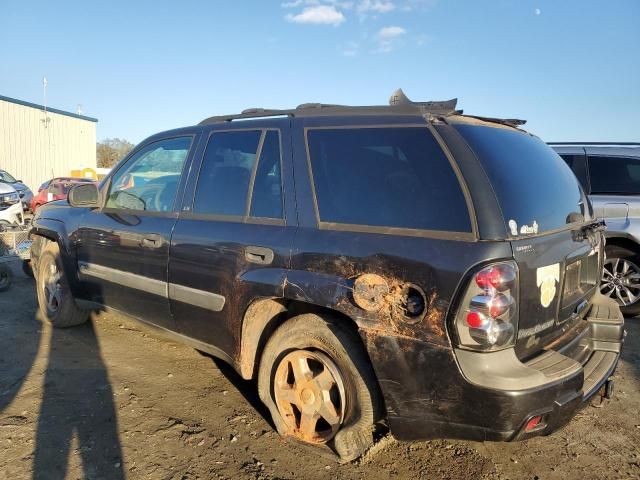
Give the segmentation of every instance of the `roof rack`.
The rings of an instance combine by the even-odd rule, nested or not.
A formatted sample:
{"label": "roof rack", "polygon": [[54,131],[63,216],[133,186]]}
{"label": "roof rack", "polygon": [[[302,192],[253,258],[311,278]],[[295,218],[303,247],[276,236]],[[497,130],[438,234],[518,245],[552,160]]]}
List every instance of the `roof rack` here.
{"label": "roof rack", "polygon": [[[444,117],[451,115],[463,115],[463,110],[456,110],[457,98],[444,101],[415,102],[410,100],[401,89],[397,89],[391,96],[389,100],[389,105],[357,106],[316,103],[304,103],[293,109],[275,109],[251,108],[243,110],[240,114],[216,116],[209,117],[198,123],[201,125],[226,122],[237,120],[284,116],[293,117],[325,116],[350,114],[355,115],[376,115],[381,114],[412,115],[432,115]],[[526,120],[510,119],[501,119],[475,116],[474,118],[516,127],[524,124]]]}
{"label": "roof rack", "polygon": [[231,115],[213,116],[205,119],[198,124],[200,125],[224,122],[229,122],[235,120],[255,118],[259,118],[281,116],[293,116],[293,110],[263,109],[265,108],[249,108],[244,110],[239,114]]}
{"label": "roof rack", "polygon": [[640,146],[640,142],[547,142],[547,144],[552,145],[567,145],[572,146],[576,145],[577,146],[581,145],[596,146]]}

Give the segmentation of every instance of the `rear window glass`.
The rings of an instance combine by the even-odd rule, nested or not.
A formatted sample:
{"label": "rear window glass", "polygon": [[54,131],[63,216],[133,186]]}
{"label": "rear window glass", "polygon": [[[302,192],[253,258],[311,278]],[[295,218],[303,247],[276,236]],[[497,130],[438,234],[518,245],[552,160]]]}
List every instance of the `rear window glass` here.
{"label": "rear window glass", "polygon": [[426,127],[387,127],[381,128],[356,128],[312,129],[308,131],[307,136],[320,222],[370,226],[457,232],[471,232],[471,225],[466,202],[457,178],[447,158],[436,141]]}
{"label": "rear window glass", "polygon": [[589,157],[589,167],[591,182],[591,192],[595,194],[636,194],[640,193],[640,158],[626,157],[590,156]]}
{"label": "rear window glass", "polygon": [[530,235],[563,228],[566,224],[585,220],[583,216],[588,215],[586,198],[574,174],[566,164],[554,151],[538,138],[512,129],[483,126],[458,124],[454,125],[477,155],[491,182],[501,208],[507,229],[511,236]]}

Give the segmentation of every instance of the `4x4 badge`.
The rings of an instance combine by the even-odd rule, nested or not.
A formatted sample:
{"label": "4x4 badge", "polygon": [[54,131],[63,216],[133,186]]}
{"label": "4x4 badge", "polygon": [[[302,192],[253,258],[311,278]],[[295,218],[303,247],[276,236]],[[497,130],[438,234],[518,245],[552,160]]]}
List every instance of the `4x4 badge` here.
{"label": "4x4 badge", "polygon": [[547,308],[550,305],[554,298],[556,293],[556,283],[559,283],[559,276],[560,272],[559,263],[537,268],[537,285],[540,290],[540,301],[543,307]]}

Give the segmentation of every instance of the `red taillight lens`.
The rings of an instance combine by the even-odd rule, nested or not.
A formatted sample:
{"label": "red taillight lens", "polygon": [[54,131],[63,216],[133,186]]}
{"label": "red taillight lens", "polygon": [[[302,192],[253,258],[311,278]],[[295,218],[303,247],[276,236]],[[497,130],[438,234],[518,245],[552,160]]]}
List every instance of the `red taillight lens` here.
{"label": "red taillight lens", "polygon": [[473,311],[467,314],[466,319],[467,325],[471,328],[479,328],[486,322],[486,318],[481,314],[477,312]]}
{"label": "red taillight lens", "polygon": [[504,314],[510,307],[512,303],[512,299],[508,298],[505,294],[501,293],[492,297],[488,307],[489,313],[492,318],[497,318]]}
{"label": "red taillight lens", "polygon": [[458,335],[458,342],[461,347],[487,351],[497,350],[511,346],[515,343],[517,327],[517,310],[518,280],[517,265],[512,261],[493,264],[486,267],[477,272],[471,281],[463,298],[456,319],[456,324]]}
{"label": "red taillight lens", "polygon": [[475,279],[476,283],[481,289],[486,290],[494,289],[501,291],[508,289],[510,284],[516,279],[516,271],[511,265],[505,264],[500,264],[486,268],[477,273]]}

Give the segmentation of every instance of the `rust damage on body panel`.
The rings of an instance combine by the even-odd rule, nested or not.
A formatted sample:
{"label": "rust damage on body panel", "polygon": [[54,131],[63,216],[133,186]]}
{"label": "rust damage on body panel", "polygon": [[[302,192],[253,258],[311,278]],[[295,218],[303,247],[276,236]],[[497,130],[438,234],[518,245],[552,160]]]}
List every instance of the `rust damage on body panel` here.
{"label": "rust damage on body panel", "polygon": [[384,257],[373,256],[361,261],[353,261],[346,257],[341,256],[329,259],[325,257],[309,263],[308,269],[288,271],[284,283],[284,290],[287,297],[307,303],[337,310],[354,320],[360,330],[365,330],[382,335],[402,336],[417,339],[440,345],[449,345],[445,327],[445,315],[449,305],[449,300],[440,296],[437,289],[432,288],[425,292],[420,285],[430,286],[435,284],[429,272],[423,269],[421,274],[412,281],[403,280],[406,270],[394,268]]}
{"label": "rust damage on body panel", "polygon": [[367,312],[367,317],[373,316],[377,320],[374,324],[364,327],[373,332],[378,330],[386,334],[394,334],[414,338],[432,339],[445,339],[444,319],[448,303],[440,299],[435,289],[426,294],[416,285],[393,278],[388,278],[375,274],[367,273],[351,279],[353,285],[351,297],[354,304]]}

